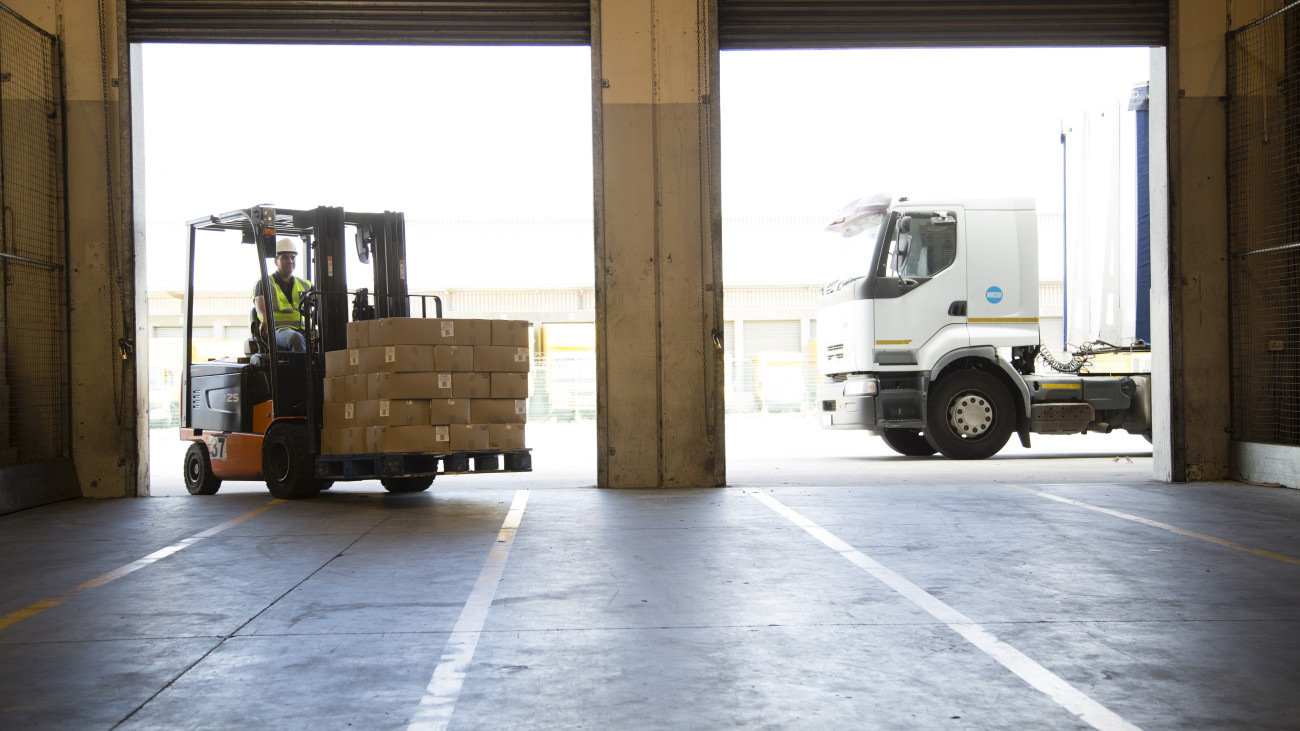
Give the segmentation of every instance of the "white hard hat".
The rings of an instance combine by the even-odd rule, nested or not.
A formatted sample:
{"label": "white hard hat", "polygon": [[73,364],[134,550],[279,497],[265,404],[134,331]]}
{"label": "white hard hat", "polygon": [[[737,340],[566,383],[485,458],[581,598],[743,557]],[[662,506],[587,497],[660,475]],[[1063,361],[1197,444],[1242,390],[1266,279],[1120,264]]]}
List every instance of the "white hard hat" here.
{"label": "white hard hat", "polygon": [[277,240],[276,251],[276,256],[285,253],[290,253],[295,255],[298,253],[296,246],[292,240],[288,238],[281,238]]}

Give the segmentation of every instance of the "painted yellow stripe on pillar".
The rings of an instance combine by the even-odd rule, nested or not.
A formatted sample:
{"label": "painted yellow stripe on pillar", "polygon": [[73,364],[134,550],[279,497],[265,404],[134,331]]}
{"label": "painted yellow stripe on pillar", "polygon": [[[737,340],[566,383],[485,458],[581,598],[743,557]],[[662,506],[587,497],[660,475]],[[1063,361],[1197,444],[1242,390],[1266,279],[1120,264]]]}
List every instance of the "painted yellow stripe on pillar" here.
{"label": "painted yellow stripe on pillar", "polygon": [[973,318],[968,318],[968,323],[1039,323],[1039,318]]}
{"label": "painted yellow stripe on pillar", "polygon": [[0,617],[0,630],[10,626],[71,599],[90,589],[98,587],[138,570],[188,547],[201,540],[216,534],[259,515],[284,502],[278,499],[262,507],[231,520],[182,540],[114,570],[78,585],[66,592],[45,599]]}

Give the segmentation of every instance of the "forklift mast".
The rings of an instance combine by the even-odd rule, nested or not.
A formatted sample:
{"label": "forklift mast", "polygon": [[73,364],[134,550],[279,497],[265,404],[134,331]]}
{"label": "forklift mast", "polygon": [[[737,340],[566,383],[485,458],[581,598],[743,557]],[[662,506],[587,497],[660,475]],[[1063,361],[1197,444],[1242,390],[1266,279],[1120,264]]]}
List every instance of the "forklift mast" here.
{"label": "forklift mast", "polygon": [[[301,210],[279,209],[269,206],[257,206],[189,221],[188,279],[185,306],[185,368],[181,371],[187,396],[182,405],[182,427],[196,427],[190,408],[199,396],[192,394],[190,380],[196,365],[191,362],[196,231],[207,230],[241,231],[244,243],[256,245],[260,276],[267,292],[275,291],[266,260],[274,258],[278,237],[296,238],[302,242],[305,273],[314,286],[304,306],[308,354],[280,353],[274,337],[268,338],[265,370],[275,418],[289,416],[306,417],[314,441],[321,414],[325,352],[345,349],[350,311],[358,313],[354,320],[409,315],[404,218],[401,212],[349,213],[342,208],[325,206]],[[356,251],[361,263],[369,263],[373,254],[373,293],[363,289],[351,294],[347,289],[347,226],[356,228]],[[250,421],[247,414],[237,422],[247,431]]]}

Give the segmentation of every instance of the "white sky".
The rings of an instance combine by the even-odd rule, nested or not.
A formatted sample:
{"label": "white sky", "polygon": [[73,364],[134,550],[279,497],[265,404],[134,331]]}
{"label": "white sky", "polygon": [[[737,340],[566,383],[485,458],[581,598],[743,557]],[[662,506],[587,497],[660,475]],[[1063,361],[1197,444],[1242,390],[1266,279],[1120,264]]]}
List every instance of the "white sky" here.
{"label": "white sky", "polygon": [[[146,45],[143,52],[146,207],[150,289],[179,288],[183,276],[184,220],[267,202],[290,208],[341,205],[353,210],[398,210],[406,213],[413,286],[568,285],[592,282],[591,240],[563,226],[555,239],[484,234],[455,246],[418,239],[411,222],[428,219],[591,219],[592,201],[590,49],[586,48],[522,48]],[[1061,211],[1061,120],[1127,99],[1133,85],[1148,80],[1149,50],[1131,49],[888,50],[727,52],[721,58],[722,216],[830,216],[851,199],[878,192],[1033,196],[1042,211]],[[822,267],[790,269],[789,249],[779,241],[732,241],[724,229],[724,274],[750,280],[770,271],[823,284]],[[251,256],[234,274],[212,271],[241,289],[255,264]]]}

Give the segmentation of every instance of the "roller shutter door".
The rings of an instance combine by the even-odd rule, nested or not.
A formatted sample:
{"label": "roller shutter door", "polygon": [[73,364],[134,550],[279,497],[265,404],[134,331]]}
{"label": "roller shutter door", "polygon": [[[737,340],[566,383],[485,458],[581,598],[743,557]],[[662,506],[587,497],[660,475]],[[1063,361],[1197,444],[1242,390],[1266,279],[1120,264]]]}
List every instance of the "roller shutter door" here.
{"label": "roller shutter door", "polygon": [[130,42],[315,43],[481,45],[588,45],[590,41],[590,0],[486,0],[470,1],[424,0],[391,0],[376,2],[333,0],[126,0],[127,34]]}
{"label": "roller shutter door", "polygon": [[[929,2],[919,0],[718,0],[720,46],[724,49],[788,48],[1139,45],[1167,45],[1168,0],[1057,0],[1019,3],[960,0]],[[335,0],[126,0],[128,38],[133,42],[192,42],[585,45],[590,43],[590,9],[588,0],[395,0],[364,2]]]}
{"label": "roller shutter door", "polygon": [[1033,2],[984,2],[969,0],[930,2],[922,0],[718,0],[721,49],[913,47],[1061,46],[1162,46],[1168,43],[1168,0],[1056,0]]}

